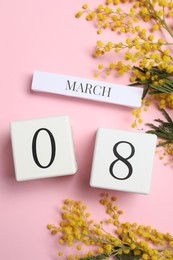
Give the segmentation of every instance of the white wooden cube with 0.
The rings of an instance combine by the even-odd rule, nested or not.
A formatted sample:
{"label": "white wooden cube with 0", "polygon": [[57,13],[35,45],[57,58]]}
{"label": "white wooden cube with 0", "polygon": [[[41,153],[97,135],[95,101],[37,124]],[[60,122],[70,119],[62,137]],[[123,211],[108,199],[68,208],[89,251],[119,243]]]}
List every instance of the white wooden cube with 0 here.
{"label": "white wooden cube with 0", "polygon": [[58,117],[52,117],[29,120],[23,121],[19,121],[11,122],[11,136],[16,180],[19,181],[43,178],[58,176],[75,174],[77,170],[77,167],[71,128],[70,123],[68,116],[60,116]]}
{"label": "white wooden cube with 0", "polygon": [[157,138],[154,134],[130,132],[118,130],[105,128],[99,128],[97,132],[91,173],[90,184],[93,187],[115,190],[138,193],[144,194],[148,194],[150,191],[152,172],[155,154],[156,144]]}

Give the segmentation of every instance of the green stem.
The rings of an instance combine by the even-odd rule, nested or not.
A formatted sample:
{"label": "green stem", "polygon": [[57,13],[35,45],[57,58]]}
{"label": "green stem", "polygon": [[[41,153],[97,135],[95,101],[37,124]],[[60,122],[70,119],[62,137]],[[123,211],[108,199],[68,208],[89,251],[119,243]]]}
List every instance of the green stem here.
{"label": "green stem", "polygon": [[150,13],[156,21],[157,22],[159,21],[162,25],[165,30],[166,28],[166,30],[171,36],[173,39],[173,32],[169,26],[166,22],[167,21],[163,18],[162,20],[160,17],[161,16],[158,16],[155,10],[152,5],[150,0],[147,0],[148,6],[149,4],[149,10],[150,8],[152,13]]}

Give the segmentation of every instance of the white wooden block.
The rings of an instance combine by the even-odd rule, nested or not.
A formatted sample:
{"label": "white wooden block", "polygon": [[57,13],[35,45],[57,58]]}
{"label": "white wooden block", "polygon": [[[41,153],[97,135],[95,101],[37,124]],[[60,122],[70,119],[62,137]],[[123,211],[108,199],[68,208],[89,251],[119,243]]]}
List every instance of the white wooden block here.
{"label": "white wooden block", "polygon": [[43,178],[58,176],[75,174],[77,170],[77,166],[76,162],[71,128],[68,116],[60,116],[58,117],[42,118],[38,119],[23,121],[19,121],[11,122],[11,136],[15,170],[16,180],[19,181]]}
{"label": "white wooden block", "polygon": [[90,184],[93,187],[137,193],[148,194],[150,190],[151,179],[152,175],[152,171],[155,153],[157,136],[151,134],[131,132],[105,128],[99,128],[97,132],[92,167],[91,173]]}
{"label": "white wooden block", "polygon": [[37,71],[35,71],[33,76],[32,85],[32,90],[58,94],[63,95],[81,98],[110,103],[133,107],[141,107],[141,101],[143,90],[142,88],[109,83],[71,76],[63,75],[52,73]]}

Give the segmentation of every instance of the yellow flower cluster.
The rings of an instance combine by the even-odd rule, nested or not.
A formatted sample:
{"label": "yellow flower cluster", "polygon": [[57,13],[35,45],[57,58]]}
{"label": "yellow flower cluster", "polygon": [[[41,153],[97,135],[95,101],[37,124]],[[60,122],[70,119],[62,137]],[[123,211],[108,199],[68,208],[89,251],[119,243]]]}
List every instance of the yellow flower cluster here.
{"label": "yellow flower cluster", "polygon": [[138,83],[143,84],[150,85],[150,91],[160,91],[160,93],[150,95],[150,99],[153,99],[157,103],[159,108],[161,109],[166,108],[173,109],[173,83],[172,72],[171,74],[167,74],[165,70],[166,69],[161,70],[157,67],[158,68],[154,67],[153,68],[149,70],[147,69],[143,70],[139,70],[139,68],[134,68],[133,72],[134,72],[135,77],[131,77],[131,82],[133,82],[137,79]]}
{"label": "yellow flower cluster", "polygon": [[158,100],[159,104],[159,108],[162,109],[166,107],[166,108],[173,109],[173,93],[165,93],[161,94],[157,94],[152,97],[156,100]]}
{"label": "yellow flower cluster", "polygon": [[148,111],[148,107],[152,104],[152,100],[147,98],[148,99],[144,99],[142,100],[142,104],[141,108],[139,108],[132,110],[132,114],[135,118],[133,123],[132,123],[131,127],[134,128],[138,127],[138,124],[142,124],[143,123],[142,114],[143,111],[146,112]]}
{"label": "yellow flower cluster", "polygon": [[[173,6],[172,0],[106,0],[104,4],[100,4],[92,11],[88,5],[89,4],[84,4],[81,10],[76,15],[77,18],[85,15],[87,21],[94,21],[97,25],[97,34],[102,34],[106,29],[117,35],[126,34],[125,40],[122,41],[116,40],[120,38],[116,36],[115,41],[108,41],[105,43],[101,40],[97,41],[94,53],[95,58],[111,52],[114,56],[113,60],[107,65],[99,64],[97,71],[93,76],[97,78],[103,71],[106,75],[110,75],[113,72],[119,75],[123,75],[130,72],[130,79],[131,85],[140,85],[144,87],[144,93],[148,96],[143,100],[141,108],[132,111],[132,113],[135,118],[132,124],[132,128],[138,128],[138,124],[143,123],[142,112],[148,110],[148,106],[152,103],[157,104],[158,109],[168,108],[169,109],[173,109],[173,57],[171,54],[169,47],[173,45],[173,32],[172,28]],[[171,154],[170,147],[165,146],[164,154]],[[122,61],[122,55],[124,59]]]}
{"label": "yellow flower cluster", "polygon": [[[122,5],[128,3],[130,1],[120,0],[108,1],[104,4],[99,4],[95,10],[90,10],[87,4],[83,4],[83,9],[76,14],[76,18],[82,16],[82,14],[86,14],[86,20],[90,21],[94,19],[97,21],[98,28],[96,33],[100,34],[107,28],[114,32],[127,34],[126,42],[114,42],[110,41],[106,43],[98,40],[94,54],[96,56],[103,55],[111,51],[118,53],[124,50],[124,60],[129,62],[131,62],[123,66],[119,66],[118,62],[114,64],[113,68],[109,66],[104,68],[102,65],[103,70],[109,75],[111,71],[116,69],[121,75],[125,72],[132,68],[132,64],[139,64],[140,67],[149,69],[156,64],[162,69],[164,68],[169,73],[173,72],[173,59],[168,48],[164,48],[172,44],[161,38],[155,39],[154,35],[154,31],[164,29],[168,32],[171,37],[173,37],[173,33],[170,28],[167,22],[168,18],[173,16],[173,5],[172,0],[136,0],[132,1],[132,6],[128,12],[122,9]],[[152,27],[153,35],[150,31],[150,27],[148,30],[142,24],[149,21],[152,20]],[[96,72],[95,77],[99,76]]]}
{"label": "yellow flower cluster", "polygon": [[166,145],[165,143],[164,148],[162,146],[157,148],[156,153],[157,154],[158,154],[160,160],[163,160],[165,165],[167,165],[172,164],[173,160],[173,144],[171,143],[167,144]]}
{"label": "yellow flower cluster", "polygon": [[[130,259],[158,260],[173,259],[173,236],[168,233],[164,234],[149,226],[138,225],[137,223],[121,222],[120,219],[120,215],[124,213],[122,212],[115,203],[117,199],[116,197],[111,197],[107,194],[103,194],[99,202],[105,207],[108,218],[105,220],[101,220],[98,224],[90,217],[90,213],[86,212],[86,206],[80,201],[76,201],[68,199],[65,200],[62,210],[62,219],[59,226],[55,226],[54,224],[48,224],[48,228],[53,235],[58,234],[59,236],[59,244],[63,245],[74,246],[73,250],[77,252],[71,254],[66,258],[71,259],[82,259],[91,260],[95,256],[99,259],[110,259],[108,258],[117,256],[117,259],[121,259],[121,256],[128,255]],[[95,250],[90,250],[84,255],[80,253],[83,247],[90,246]],[[112,233],[107,232],[103,227],[108,224],[112,225]],[[64,254],[60,251],[57,255],[61,256]],[[134,258],[138,256],[140,258]]]}
{"label": "yellow flower cluster", "polygon": [[[159,100],[160,104],[160,109],[164,109],[166,105],[166,107],[168,107],[173,108],[169,106],[173,105],[172,104],[170,98],[173,95],[164,94],[160,94],[158,95],[154,95],[153,100],[150,98],[146,98],[142,100],[142,104],[141,108],[139,108],[132,110],[132,115],[134,116],[134,120],[132,124],[131,125],[132,128],[138,128],[136,129],[140,130],[144,129],[138,126],[143,123],[143,118],[142,120],[143,112],[149,111],[148,110],[152,103],[158,100]],[[159,147],[159,146],[164,140],[160,138],[158,138],[158,146],[156,150],[156,154],[158,155],[159,159],[163,161],[165,166],[173,163],[173,143],[165,143],[165,145]]]}

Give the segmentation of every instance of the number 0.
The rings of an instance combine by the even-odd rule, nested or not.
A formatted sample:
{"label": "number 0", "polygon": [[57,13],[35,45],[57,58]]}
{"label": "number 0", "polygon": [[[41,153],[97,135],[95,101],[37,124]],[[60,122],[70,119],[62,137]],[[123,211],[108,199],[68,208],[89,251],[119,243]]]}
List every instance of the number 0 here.
{"label": "number 0", "polygon": [[[47,168],[53,163],[55,156],[56,150],[55,141],[53,135],[48,129],[44,128],[39,128],[41,129],[38,129],[35,133],[33,137],[32,146],[32,150],[33,158],[36,164],[41,168]],[[41,165],[41,164],[38,159],[36,148],[36,144],[38,135],[40,131],[46,131],[48,134],[50,138],[51,143],[51,147],[52,151],[50,161],[47,165]]]}

